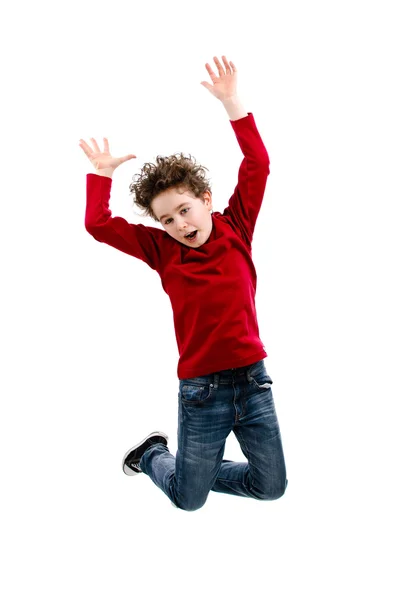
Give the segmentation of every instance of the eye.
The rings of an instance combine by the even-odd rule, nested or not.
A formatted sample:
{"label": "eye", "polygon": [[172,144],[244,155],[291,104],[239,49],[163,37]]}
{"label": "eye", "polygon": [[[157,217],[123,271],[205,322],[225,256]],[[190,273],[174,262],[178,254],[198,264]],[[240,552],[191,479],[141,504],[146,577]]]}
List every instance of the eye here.
{"label": "eye", "polygon": [[[191,209],[189,208],[185,208],[181,210],[181,212],[188,211]],[[169,223],[170,219],[168,219],[165,221],[165,225],[167,225]]]}

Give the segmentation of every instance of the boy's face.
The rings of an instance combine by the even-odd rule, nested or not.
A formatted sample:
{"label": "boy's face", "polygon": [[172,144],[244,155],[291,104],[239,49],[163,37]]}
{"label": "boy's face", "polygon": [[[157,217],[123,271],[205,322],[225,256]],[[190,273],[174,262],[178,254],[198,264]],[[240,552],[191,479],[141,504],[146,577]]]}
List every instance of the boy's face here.
{"label": "boy's face", "polygon": [[[207,241],[211,233],[213,224],[211,215],[212,205],[212,197],[209,191],[204,192],[204,202],[200,198],[196,198],[192,192],[183,189],[171,188],[156,196],[152,201],[151,206],[153,211],[163,227],[168,234],[179,242],[187,246],[197,248]],[[185,234],[198,230],[193,240],[186,238]]]}

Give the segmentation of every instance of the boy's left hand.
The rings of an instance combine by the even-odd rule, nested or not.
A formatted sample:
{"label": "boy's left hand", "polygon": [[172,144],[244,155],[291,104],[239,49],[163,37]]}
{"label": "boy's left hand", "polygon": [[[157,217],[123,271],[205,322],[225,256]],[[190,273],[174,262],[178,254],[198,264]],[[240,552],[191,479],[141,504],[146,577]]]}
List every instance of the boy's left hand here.
{"label": "boy's left hand", "polygon": [[225,67],[225,72],[222,64],[220,62],[217,57],[213,57],[218,69],[219,77],[217,77],[211,68],[210,64],[206,62],[206,68],[211,78],[214,85],[212,86],[208,83],[202,80],[201,84],[205,87],[218,99],[223,102],[225,100],[232,97],[236,97],[237,93],[236,89],[237,85],[237,70],[232,61],[228,62],[225,56],[222,56]]}

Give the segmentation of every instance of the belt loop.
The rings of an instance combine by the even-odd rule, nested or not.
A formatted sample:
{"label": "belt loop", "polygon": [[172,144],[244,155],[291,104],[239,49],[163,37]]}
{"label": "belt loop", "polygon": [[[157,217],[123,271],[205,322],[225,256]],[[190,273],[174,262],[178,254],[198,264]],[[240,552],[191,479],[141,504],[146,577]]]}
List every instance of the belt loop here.
{"label": "belt loop", "polygon": [[214,387],[216,390],[218,389],[220,376],[218,372],[214,372],[216,373],[213,373],[213,383]]}

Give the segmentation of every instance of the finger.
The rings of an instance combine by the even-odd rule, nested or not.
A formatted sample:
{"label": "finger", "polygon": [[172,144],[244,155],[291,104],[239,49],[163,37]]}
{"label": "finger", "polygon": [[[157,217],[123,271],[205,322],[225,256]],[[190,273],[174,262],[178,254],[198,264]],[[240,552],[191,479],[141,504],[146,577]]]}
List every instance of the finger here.
{"label": "finger", "polygon": [[134,155],[130,154],[125,156],[120,159],[122,163],[123,163],[133,158],[136,158],[136,155]]}
{"label": "finger", "polygon": [[91,156],[92,152],[92,150],[90,146],[83,140],[81,139],[79,142],[80,147],[81,147],[87,156]]}
{"label": "finger", "polygon": [[222,56],[222,57],[226,70],[227,73],[231,73],[231,69],[230,65],[227,60],[225,56]]}
{"label": "finger", "polygon": [[101,153],[101,151],[95,139],[94,138],[90,138],[91,142],[92,141],[94,149],[96,152]]}
{"label": "finger", "polygon": [[213,71],[209,63],[206,63],[206,68],[213,82],[217,79],[217,77]]}
{"label": "finger", "polygon": [[108,138],[104,137],[103,140],[104,138],[104,152],[109,153],[109,145]]}
{"label": "finger", "polygon": [[216,63],[218,70],[220,76],[224,75],[224,71],[222,66],[220,62],[217,57],[212,57],[214,58],[214,62]]}

